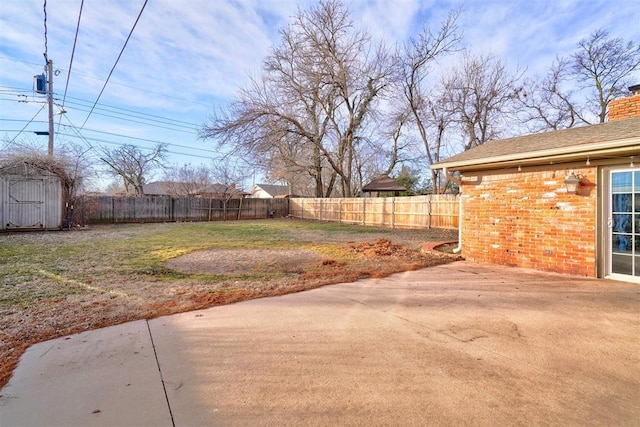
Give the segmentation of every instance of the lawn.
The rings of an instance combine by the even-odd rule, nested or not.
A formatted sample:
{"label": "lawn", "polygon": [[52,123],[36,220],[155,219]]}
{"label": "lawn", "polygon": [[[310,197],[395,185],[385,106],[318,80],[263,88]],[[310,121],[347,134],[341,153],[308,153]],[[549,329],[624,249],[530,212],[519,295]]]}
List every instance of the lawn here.
{"label": "lawn", "polygon": [[396,230],[286,219],[276,220],[201,223],[175,223],[98,226],[65,232],[0,233],[0,387],[6,383],[21,354],[31,344],[52,338],[137,319],[143,319],[250,299],[301,291],[332,283],[349,282],[368,277],[383,277],[396,272],[411,270],[452,261],[457,258],[444,254],[420,253],[420,246],[431,241],[451,241],[457,238],[456,230]]}

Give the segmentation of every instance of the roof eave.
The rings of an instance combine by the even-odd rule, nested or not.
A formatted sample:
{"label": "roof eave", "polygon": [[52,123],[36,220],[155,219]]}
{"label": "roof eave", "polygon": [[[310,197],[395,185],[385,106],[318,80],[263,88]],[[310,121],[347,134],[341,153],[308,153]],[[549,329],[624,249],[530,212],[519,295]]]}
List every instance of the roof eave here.
{"label": "roof eave", "polygon": [[492,169],[513,166],[523,166],[570,162],[590,157],[594,159],[598,157],[629,155],[640,155],[640,137],[633,137],[624,139],[577,146],[512,154],[508,155],[449,162],[445,161],[430,165],[431,169],[445,169],[460,171],[467,170]]}

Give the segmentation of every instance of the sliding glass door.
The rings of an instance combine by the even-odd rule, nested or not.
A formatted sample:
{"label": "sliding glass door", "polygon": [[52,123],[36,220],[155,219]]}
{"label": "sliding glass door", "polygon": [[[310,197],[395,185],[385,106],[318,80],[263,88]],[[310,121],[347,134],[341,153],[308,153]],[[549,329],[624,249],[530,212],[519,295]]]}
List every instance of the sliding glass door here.
{"label": "sliding glass door", "polygon": [[610,206],[608,219],[609,229],[608,241],[609,245],[609,275],[617,275],[630,276],[631,278],[640,280],[640,171],[630,170],[611,171],[609,179],[610,185]]}

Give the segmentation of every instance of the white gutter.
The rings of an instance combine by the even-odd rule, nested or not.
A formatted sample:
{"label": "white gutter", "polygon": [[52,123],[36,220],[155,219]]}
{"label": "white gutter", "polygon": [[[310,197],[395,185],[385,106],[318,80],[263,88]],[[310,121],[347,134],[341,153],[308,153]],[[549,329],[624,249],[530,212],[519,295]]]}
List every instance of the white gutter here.
{"label": "white gutter", "polygon": [[580,146],[574,146],[511,154],[448,162],[446,160],[440,164],[431,165],[431,169],[438,169],[455,168],[456,170],[467,169],[471,169],[475,166],[488,166],[492,164],[504,167],[514,165],[537,164],[543,162],[552,162],[569,161],[590,156],[592,160],[600,156],[612,156],[629,155],[636,151],[640,151],[640,137],[636,137],[620,140],[610,141],[602,143],[587,144]]}
{"label": "white gutter", "polygon": [[443,172],[445,176],[448,180],[453,182],[459,186],[461,186],[462,182],[462,180],[461,179],[454,176],[448,172],[448,167],[446,166],[443,167]]}
{"label": "white gutter", "polygon": [[458,238],[458,246],[451,251],[455,254],[461,253],[462,248],[462,199],[461,195],[462,193],[462,180],[448,173],[447,167],[443,167],[443,172],[446,178],[451,181],[457,184],[459,189],[459,215]]}

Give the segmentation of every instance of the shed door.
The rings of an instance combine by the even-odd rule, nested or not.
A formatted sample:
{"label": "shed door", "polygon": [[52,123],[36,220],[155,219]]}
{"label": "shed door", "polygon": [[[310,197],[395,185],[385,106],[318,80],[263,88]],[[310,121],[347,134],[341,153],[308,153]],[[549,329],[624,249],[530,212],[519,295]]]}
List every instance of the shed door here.
{"label": "shed door", "polygon": [[42,228],[44,225],[44,181],[41,179],[10,179],[8,183],[8,220],[5,228]]}
{"label": "shed door", "polygon": [[640,281],[640,171],[631,170],[610,171],[610,206],[608,220],[609,229],[608,242],[608,274],[614,278],[619,275],[621,279],[629,279],[635,281]]}

